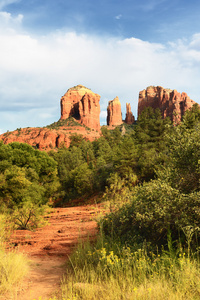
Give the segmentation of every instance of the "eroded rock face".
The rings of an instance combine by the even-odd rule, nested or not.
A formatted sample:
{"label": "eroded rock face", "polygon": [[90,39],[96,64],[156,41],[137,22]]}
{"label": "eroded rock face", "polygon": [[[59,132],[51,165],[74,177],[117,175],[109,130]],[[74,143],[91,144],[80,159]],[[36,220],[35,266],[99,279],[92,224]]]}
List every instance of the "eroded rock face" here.
{"label": "eroded rock face", "polygon": [[100,97],[99,95],[94,93],[89,89],[81,85],[79,85],[69,89],[66,93],[61,99],[61,120],[66,119],[71,116],[75,118],[79,123],[84,125],[92,129],[99,131],[100,129],[100,107],[99,100],[100,102]]}
{"label": "eroded rock face", "polygon": [[92,141],[100,137],[100,133],[94,130],[90,130],[82,126],[77,123],[77,126],[62,126],[58,129],[54,129],[46,127],[44,128],[24,128],[10,132],[5,133],[0,135],[0,139],[6,144],[13,142],[27,143],[32,146],[38,149],[47,151],[49,150],[58,148],[62,146],[69,147],[71,141],[70,137],[75,134],[82,135],[82,137],[88,140]]}
{"label": "eroded rock face", "polygon": [[174,124],[179,124],[185,112],[195,104],[195,101],[191,100],[189,96],[185,93],[178,93],[177,90],[165,89],[164,88],[160,86],[154,87],[155,86],[150,86],[145,89],[139,93],[138,110],[138,116],[139,116],[145,107],[151,107],[154,109],[158,108],[161,110],[162,116],[163,118],[167,117],[171,117],[170,118]]}
{"label": "eroded rock face", "polygon": [[118,97],[117,97],[113,100],[109,101],[107,109],[107,125],[110,126],[114,126],[121,125],[123,123],[122,121],[121,104]]}
{"label": "eroded rock face", "polygon": [[129,125],[134,123],[135,121],[135,119],[131,111],[131,108],[130,103],[126,103],[126,114],[125,123],[129,124]]}

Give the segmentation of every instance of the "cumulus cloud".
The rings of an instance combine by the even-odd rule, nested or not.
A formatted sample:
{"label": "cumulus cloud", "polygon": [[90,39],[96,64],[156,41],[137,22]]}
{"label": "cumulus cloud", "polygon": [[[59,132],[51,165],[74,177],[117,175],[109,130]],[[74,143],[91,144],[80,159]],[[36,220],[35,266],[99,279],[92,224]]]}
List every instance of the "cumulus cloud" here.
{"label": "cumulus cloud", "polygon": [[[136,116],[138,96],[139,91],[150,85],[161,85],[165,87],[187,92],[194,101],[199,92],[200,60],[200,34],[196,34],[189,40],[182,40],[166,45],[152,43],[135,38],[125,39],[103,37],[79,34],[72,32],[57,31],[45,36],[33,36],[28,33],[24,33],[13,27],[13,31],[0,31],[0,74],[1,78],[0,87],[0,108],[1,130],[13,130],[18,127],[41,126],[49,124],[59,119],[60,115],[60,99],[67,89],[78,84],[82,84],[101,95],[101,121],[105,124],[107,103],[118,95],[122,104],[123,118],[125,114],[125,103],[130,102],[134,114]],[[8,19],[13,17],[5,14]],[[18,23],[22,21],[18,16]]]}
{"label": "cumulus cloud", "polygon": [[0,11],[0,32],[4,34],[11,32],[16,31],[16,29],[20,29],[21,25],[22,25],[23,16],[24,15],[20,14],[14,17],[9,13],[8,12]]}

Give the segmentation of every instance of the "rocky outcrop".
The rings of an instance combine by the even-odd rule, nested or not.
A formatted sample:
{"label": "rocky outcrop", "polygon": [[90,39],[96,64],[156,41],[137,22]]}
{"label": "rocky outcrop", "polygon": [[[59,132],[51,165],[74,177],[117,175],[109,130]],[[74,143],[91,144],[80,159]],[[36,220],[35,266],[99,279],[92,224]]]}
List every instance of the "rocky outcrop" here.
{"label": "rocky outcrop", "polygon": [[62,146],[69,147],[71,140],[71,136],[76,135],[80,135],[86,140],[92,141],[100,137],[100,133],[94,130],[90,130],[90,129],[77,123],[76,126],[74,123],[72,126],[68,125],[68,126],[63,125],[56,129],[51,125],[43,128],[26,128],[18,129],[14,131],[5,133],[0,135],[0,139],[6,144],[13,142],[27,143],[36,148],[40,150],[44,150],[48,151],[49,150],[58,148]]}
{"label": "rocky outcrop", "polygon": [[122,121],[121,104],[118,97],[117,97],[113,100],[109,101],[107,109],[107,125],[110,126],[114,126],[121,125],[123,123]]}
{"label": "rocky outcrop", "polygon": [[89,89],[81,85],[79,85],[69,89],[66,93],[61,99],[60,104],[61,102],[61,120],[66,119],[71,116],[75,118],[79,123],[88,127],[95,130],[100,131],[100,107],[99,100],[100,102],[100,97],[99,95],[94,93]]}
{"label": "rocky outcrop", "polygon": [[126,114],[125,123],[131,125],[129,124],[133,124],[135,121],[135,119],[131,111],[131,108],[130,103],[126,103]]}
{"label": "rocky outcrop", "polygon": [[63,145],[69,147],[72,134],[82,135],[84,139],[92,141],[100,137],[100,104],[99,106],[100,96],[94,93],[90,90],[81,85],[76,86],[76,87],[69,89],[65,95],[61,99],[61,117],[59,121],[44,128],[24,128],[9,132],[0,135],[0,140],[7,144],[13,142],[18,142],[27,143],[35,147],[40,150],[47,150],[59,148]]}
{"label": "rocky outcrop", "polygon": [[170,118],[174,124],[179,124],[185,112],[195,104],[196,103],[192,100],[190,98],[186,93],[178,93],[176,90],[166,89],[160,86],[154,87],[156,86],[151,86],[146,89],[145,89],[139,93],[138,110],[138,116],[139,116],[145,107],[151,107],[154,109],[158,108],[161,110],[162,116],[163,118],[167,117],[171,117]]}

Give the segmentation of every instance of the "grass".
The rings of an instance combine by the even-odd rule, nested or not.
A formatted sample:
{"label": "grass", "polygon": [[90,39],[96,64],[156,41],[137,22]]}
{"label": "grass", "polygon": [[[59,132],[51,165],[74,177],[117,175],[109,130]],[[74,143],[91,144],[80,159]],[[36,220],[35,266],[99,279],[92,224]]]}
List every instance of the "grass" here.
{"label": "grass", "polygon": [[[34,300],[103,300],[158,300],[162,299],[167,300],[195,300],[200,299],[200,280],[199,255],[191,253],[191,249],[185,251],[180,247],[175,251],[172,247],[172,241],[168,240],[169,246],[169,251],[163,251],[155,253],[148,250],[148,246],[144,245],[139,249],[135,249],[121,245],[111,240],[106,240],[102,234],[100,234],[98,240],[95,242],[80,243],[75,251],[70,257],[66,269],[66,275],[62,282],[60,296],[53,296],[50,298],[44,298],[40,297]],[[22,255],[14,252],[6,253],[0,249],[0,294],[10,293],[14,294],[19,288],[23,278],[27,273],[27,262]]]}
{"label": "grass", "polygon": [[27,275],[28,271],[28,260],[22,254],[15,252],[10,252],[6,253],[4,250],[0,250],[0,295],[2,294],[9,293],[13,295],[20,288],[23,278]]}
{"label": "grass", "polygon": [[167,300],[195,300],[200,299],[200,275],[198,260],[188,258],[184,252],[175,257],[171,257],[169,253],[156,254],[152,253],[147,254],[145,249],[139,249],[138,251],[132,252],[130,248],[123,248],[120,252],[117,248],[118,254],[114,254],[114,250],[106,250],[107,245],[97,248],[88,243],[85,245],[80,245],[74,254],[70,259],[71,268],[69,268],[66,277],[62,283],[62,296],[59,298],[56,297],[48,299],[40,298],[36,300],[98,300],[102,299],[107,300],[158,300],[162,299]]}
{"label": "grass", "polygon": [[108,300],[158,300],[162,299],[167,300],[196,300],[200,299],[200,262],[198,252],[194,254],[190,248],[183,250],[180,245],[177,250],[173,249],[173,244],[169,235],[168,240],[168,251],[164,250],[155,252],[151,252],[145,244],[139,249],[123,246],[111,240],[106,240],[101,233],[96,242],[80,243],[75,251],[69,258],[66,269],[66,276],[62,279],[61,296],[48,299],[39,298],[34,300]]}
{"label": "grass", "polygon": [[80,245],[74,254],[70,259],[70,267],[68,266],[67,275],[62,284],[62,299],[69,300],[81,299],[94,300],[102,299],[107,300],[130,300],[135,299],[140,300],[152,299],[156,300],[165,299],[179,300],[184,299],[200,299],[200,275],[199,264],[197,260],[189,257],[181,250],[175,255],[163,251],[161,254],[149,253],[144,248],[134,251],[126,246],[122,248],[116,244],[110,245],[110,243],[106,244],[102,239],[94,246],[88,243],[84,245]]}
{"label": "grass", "polygon": [[27,274],[29,269],[29,265],[28,260],[25,256],[15,251],[6,252],[4,249],[4,244],[5,240],[9,238],[10,229],[6,222],[6,216],[0,214],[0,300],[2,295],[3,299],[9,295],[14,299],[16,295],[18,290],[20,290],[22,283],[23,279]]}

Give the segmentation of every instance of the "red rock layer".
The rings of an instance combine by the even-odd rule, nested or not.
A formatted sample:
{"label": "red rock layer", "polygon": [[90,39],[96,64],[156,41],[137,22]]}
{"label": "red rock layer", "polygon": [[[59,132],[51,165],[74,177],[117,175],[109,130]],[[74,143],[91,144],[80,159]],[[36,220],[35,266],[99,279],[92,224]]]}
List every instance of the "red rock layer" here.
{"label": "red rock layer", "polygon": [[176,124],[180,123],[181,120],[185,112],[195,104],[196,103],[192,100],[190,98],[187,94],[183,92],[182,94],[178,93],[176,90],[166,89],[160,86],[154,87],[155,86],[151,86],[146,89],[145,89],[139,93],[138,110],[138,116],[139,116],[145,107],[151,107],[154,109],[159,108],[161,111],[163,118],[168,117],[172,120],[172,122]]}
{"label": "red rock layer", "polygon": [[82,85],[79,85],[69,89],[65,95],[61,98],[61,120],[66,119],[71,116],[75,118],[79,123],[84,125],[90,128],[95,130],[100,131],[100,107],[99,100],[100,102],[100,97],[99,95],[94,93],[90,90]]}
{"label": "red rock layer", "polygon": [[122,121],[121,104],[118,97],[117,97],[113,100],[109,101],[109,103],[107,109],[107,125],[110,126],[114,126],[121,125],[123,123]]}
{"label": "red rock layer", "polygon": [[70,143],[70,136],[74,134],[82,135],[86,140],[92,141],[100,137],[100,133],[94,130],[90,130],[80,125],[81,126],[64,126],[59,129],[41,128],[24,128],[9,132],[0,135],[0,139],[6,144],[13,142],[27,143],[36,148],[40,150],[44,150],[48,151],[49,150],[58,148],[63,145],[64,146],[69,147]]}
{"label": "red rock layer", "polygon": [[130,103],[126,103],[126,114],[125,123],[129,124],[133,124],[135,121],[135,119],[131,111],[131,108]]}

